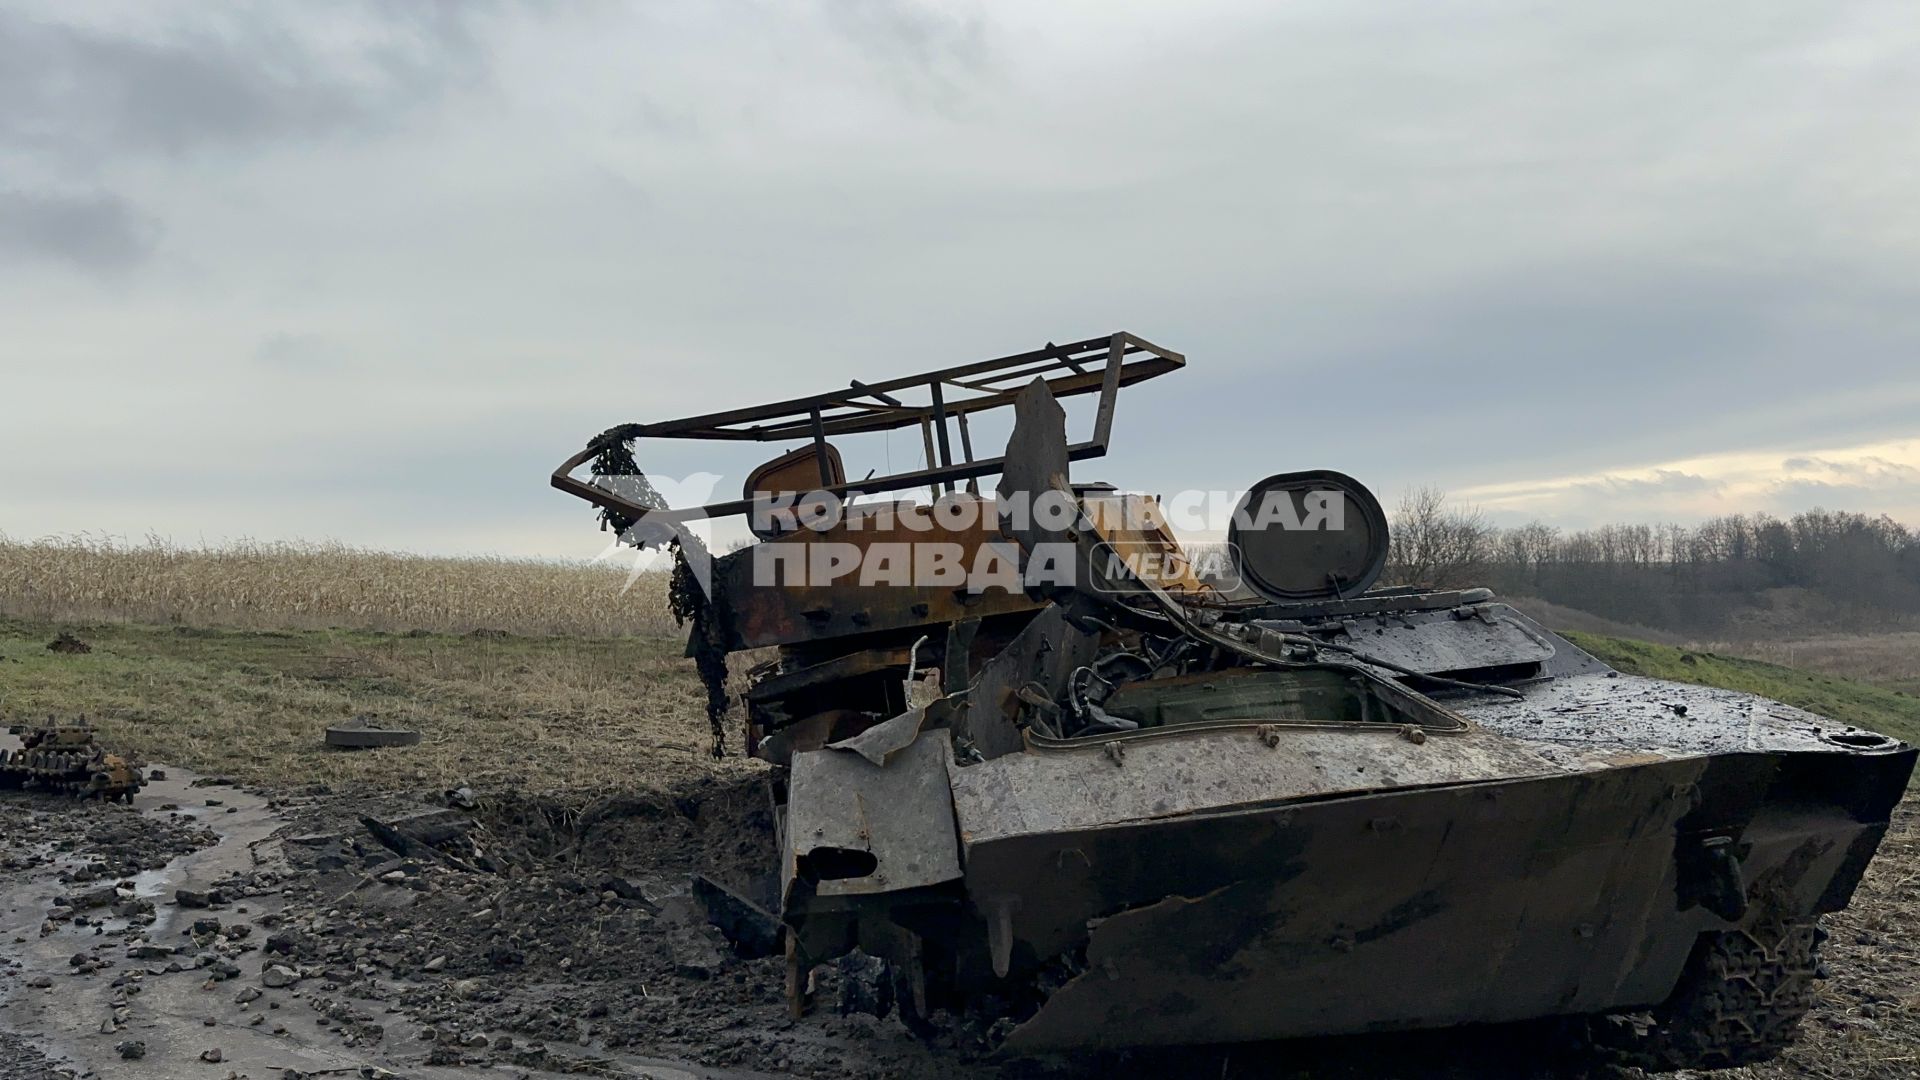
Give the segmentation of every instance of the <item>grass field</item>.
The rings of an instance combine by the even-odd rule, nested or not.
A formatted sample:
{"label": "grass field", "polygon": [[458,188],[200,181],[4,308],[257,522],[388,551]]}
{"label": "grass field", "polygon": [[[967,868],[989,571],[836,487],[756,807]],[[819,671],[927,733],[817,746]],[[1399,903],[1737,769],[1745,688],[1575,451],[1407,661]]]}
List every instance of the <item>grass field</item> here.
{"label": "grass field", "polygon": [[[653,636],[598,639],[317,630],[267,631],[152,626],[123,623],[77,625],[0,619],[0,716],[9,722],[86,715],[109,746],[147,760],[172,762],[246,781],[323,783],[348,787],[438,788],[461,784],[554,792],[661,787],[696,773],[754,767],[737,759],[711,761],[703,692],[677,637]],[[410,748],[349,752],[324,747],[324,728],[362,716],[422,731],[423,742]],[[92,646],[86,654],[55,653],[44,647],[63,628]]]}
{"label": "grass field", "polygon": [[1909,630],[1841,633],[1796,629],[1796,625],[1815,626],[1818,621],[1773,623],[1767,636],[1698,640],[1683,633],[1606,619],[1583,611],[1528,598],[1516,598],[1508,601],[1525,613],[1558,632],[1676,646],[1699,655],[1710,654],[1764,661],[1775,665],[1871,683],[1911,695],[1920,695],[1920,632]]}
{"label": "grass field", "polygon": [[[110,745],[140,756],[256,781],[305,780],[347,786],[426,787],[469,783],[559,791],[650,787],[711,769],[703,696],[666,605],[666,574],[644,573],[630,589],[623,571],[608,565],[419,557],[323,544],[243,544],[212,548],[120,544],[86,539],[24,543],[0,539],[0,717],[10,722],[87,715]],[[1920,634],[1776,646],[1816,670],[1589,633],[1570,637],[1625,671],[1757,692],[1855,724],[1920,743],[1920,699],[1901,688],[1902,673],[1919,675]],[[363,717],[422,730],[423,745],[398,751],[340,753],[323,747],[324,728]],[[60,629],[72,629],[93,646],[89,654],[55,654],[44,647]],[[1832,674],[1837,667],[1878,682],[1861,682]],[[720,768],[751,768],[736,759]]]}
{"label": "grass field", "polygon": [[[13,722],[87,716],[110,746],[149,760],[173,762],[251,782],[310,781],[345,787],[428,788],[469,784],[550,792],[660,788],[693,775],[758,767],[736,757],[717,764],[709,758],[703,692],[677,636],[639,635],[616,638],[521,637],[490,632],[461,635],[353,630],[259,630],[0,619],[0,718]],[[1883,687],[1747,660],[1595,635],[1574,634],[1578,644],[1625,671],[1755,692],[1914,742],[1920,742],[1920,699]],[[420,730],[424,740],[416,748],[344,753],[323,746],[324,729],[359,717]],[[92,647],[84,654],[55,653],[45,647],[60,630],[70,630]]]}
{"label": "grass field", "polygon": [[1784,640],[1700,643],[1699,648],[1771,662],[1780,665],[1863,680],[1901,691],[1911,696],[1920,695],[1920,632],[1899,631],[1875,634],[1824,634]]}

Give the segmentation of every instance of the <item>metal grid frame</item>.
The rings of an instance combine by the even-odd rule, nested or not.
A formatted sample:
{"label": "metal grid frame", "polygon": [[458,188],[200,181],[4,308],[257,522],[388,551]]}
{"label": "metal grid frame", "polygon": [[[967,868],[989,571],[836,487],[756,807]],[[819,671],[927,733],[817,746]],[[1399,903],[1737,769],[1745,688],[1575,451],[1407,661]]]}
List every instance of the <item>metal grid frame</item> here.
{"label": "metal grid frame", "polygon": [[[810,438],[821,464],[821,491],[839,497],[944,485],[1001,472],[1006,457],[974,458],[968,424],[969,415],[1012,405],[1018,392],[1037,378],[1044,379],[1055,398],[1099,393],[1092,438],[1068,446],[1069,461],[1093,458],[1106,454],[1117,389],[1184,367],[1185,357],[1122,330],[1109,335],[874,383],[852,381],[848,388],[769,404],[628,427],[621,432],[637,439],[659,438],[762,442]],[[922,429],[926,467],[835,484],[830,482],[825,444],[829,436],[893,430],[916,426]],[[661,510],[640,505],[601,483],[570,475],[599,452],[598,442],[565,460],[551,475],[552,487],[630,518],[672,523],[746,513],[755,501],[745,498],[688,508]],[[909,406],[895,395],[917,389],[927,390],[930,404]],[[956,429],[962,459],[956,462],[949,418]]]}

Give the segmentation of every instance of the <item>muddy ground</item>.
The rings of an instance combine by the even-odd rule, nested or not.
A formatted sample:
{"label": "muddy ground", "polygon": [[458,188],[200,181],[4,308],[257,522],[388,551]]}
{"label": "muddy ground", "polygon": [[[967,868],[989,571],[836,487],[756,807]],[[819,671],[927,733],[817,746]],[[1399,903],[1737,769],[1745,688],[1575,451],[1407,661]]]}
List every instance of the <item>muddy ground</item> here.
{"label": "muddy ground", "polygon": [[[202,1078],[607,1076],[655,1078],[793,1076],[974,1080],[1039,1077],[1607,1076],[1606,1067],[1574,1057],[1537,1032],[1506,1029],[1062,1062],[978,1061],[956,1037],[927,1047],[890,1019],[843,1011],[862,983],[824,970],[811,1016],[790,1019],[782,995],[782,961],[735,957],[690,896],[688,875],[699,869],[742,883],[758,864],[766,811],[756,782],[704,779],[659,796],[613,798],[585,806],[471,791],[362,798],[315,789],[260,791],[172,770],[127,807],[0,791],[0,932],[10,944],[0,971],[0,1078],[69,1076]],[[1908,809],[1849,911],[1833,918],[1821,1004],[1806,1023],[1801,1045],[1780,1061],[1725,1076],[1910,1077],[1920,1073],[1919,841]]]}

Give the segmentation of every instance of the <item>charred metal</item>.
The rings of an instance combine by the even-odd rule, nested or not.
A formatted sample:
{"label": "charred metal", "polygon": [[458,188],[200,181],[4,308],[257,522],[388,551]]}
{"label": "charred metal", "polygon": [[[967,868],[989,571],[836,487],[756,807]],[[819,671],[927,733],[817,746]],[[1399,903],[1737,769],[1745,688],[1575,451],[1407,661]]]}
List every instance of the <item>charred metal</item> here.
{"label": "charred metal", "polygon": [[[917,1031],[947,1016],[994,1012],[989,1039],[1011,1053],[1150,1044],[1194,1044],[1572,1016],[1627,1059],[1659,1067],[1732,1065],[1777,1053],[1805,1007],[1817,916],[1847,904],[1916,762],[1911,746],[1752,695],[1622,675],[1482,590],[1374,589],[1387,549],[1387,518],[1363,484],[1328,470],[1284,473],[1254,482],[1233,527],[1231,581],[1196,574],[1151,499],[1071,478],[1070,465],[1106,453],[1119,389],[1184,367],[1181,355],[1125,332],[753,408],[616,428],[555,471],[553,485],[599,506],[618,527],[658,540],[697,518],[756,513],[756,545],[712,560],[709,586],[684,603],[717,709],[738,697],[748,753],[770,762],[777,837],[765,905],[708,881],[701,887],[750,951],[785,950],[792,1008],[807,1008],[811,970],[857,951],[885,962],[890,999]],[[656,438],[797,442],[750,475],[740,499],[675,510],[638,497],[627,443]],[[805,566],[819,553],[934,543],[1013,563],[1012,585],[981,589],[849,573],[768,578],[767,565]],[[836,437],[919,427],[925,466],[849,482]],[[1008,409],[1013,429],[1003,455],[975,459],[968,420]],[[773,649],[736,697],[723,688],[726,655]],[[1072,440],[1058,398],[1097,394],[1092,434]],[[1066,577],[1025,573],[1043,548],[1072,564]],[[1751,993],[1712,995],[1735,964]],[[1070,508],[1066,515],[1002,513],[1047,501]],[[926,488],[924,504],[860,498]],[[811,518],[802,510],[813,495],[834,499],[834,513]],[[592,460],[615,471],[583,481],[570,474]]]}
{"label": "charred metal", "polygon": [[0,787],[33,787],[60,791],[83,798],[130,802],[145,782],[141,768],[95,742],[93,728],[84,721],[63,725],[50,718],[44,725],[21,724],[9,726],[10,733],[20,738],[19,750],[0,750]]}

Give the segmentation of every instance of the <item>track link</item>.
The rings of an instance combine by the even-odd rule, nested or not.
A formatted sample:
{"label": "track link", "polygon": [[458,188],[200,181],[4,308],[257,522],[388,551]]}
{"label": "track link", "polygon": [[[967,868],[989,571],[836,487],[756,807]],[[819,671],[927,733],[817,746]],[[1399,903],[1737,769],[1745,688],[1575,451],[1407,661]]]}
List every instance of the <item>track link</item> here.
{"label": "track link", "polygon": [[1702,935],[1672,996],[1661,1005],[1643,1012],[1603,1016],[1592,1022],[1594,1044],[1624,1064],[1652,1071],[1731,1068],[1771,1059],[1791,1044],[1799,1024],[1813,1003],[1818,947],[1826,935],[1812,919],[1775,919],[1744,929]]}

